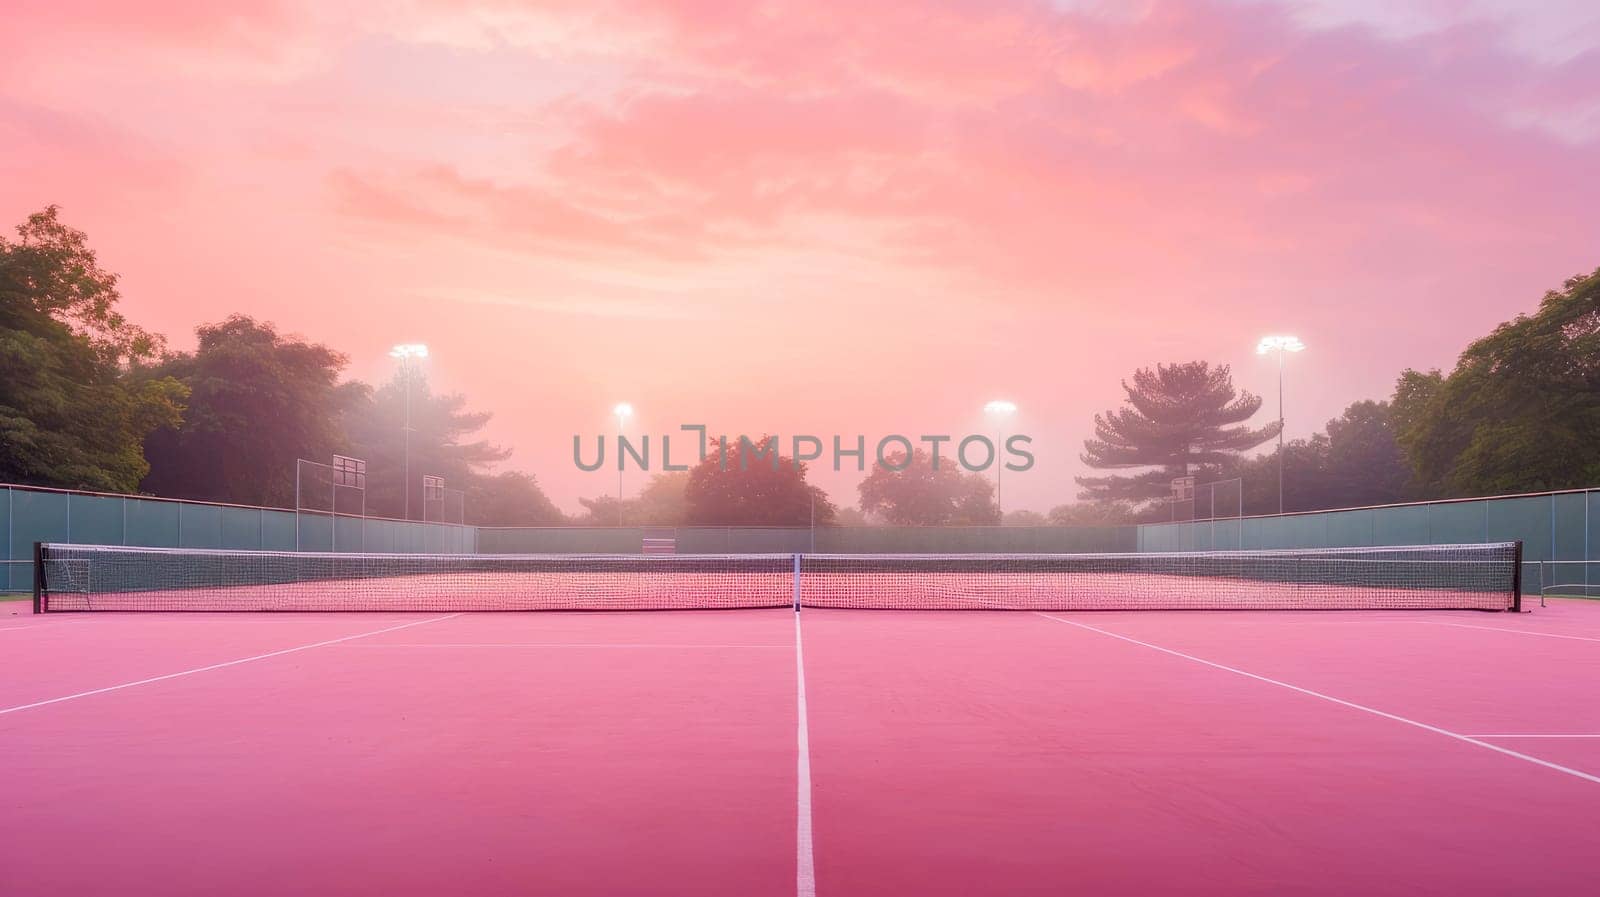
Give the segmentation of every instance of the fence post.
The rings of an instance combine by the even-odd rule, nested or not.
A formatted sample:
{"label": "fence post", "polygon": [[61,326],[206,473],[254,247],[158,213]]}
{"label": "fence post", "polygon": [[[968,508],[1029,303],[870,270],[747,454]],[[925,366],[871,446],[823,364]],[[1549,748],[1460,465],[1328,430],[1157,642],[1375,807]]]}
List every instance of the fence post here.
{"label": "fence post", "polygon": [[46,590],[44,564],[43,542],[35,542],[33,556],[33,613],[38,614],[45,612],[43,596]]}
{"label": "fence post", "polygon": [[[1523,544],[1522,540],[1516,540],[1514,551],[1514,569],[1512,589],[1513,599],[1511,608],[1513,612],[1520,612],[1522,605],[1523,561]],[[1541,597],[1544,592],[1541,587]]]}

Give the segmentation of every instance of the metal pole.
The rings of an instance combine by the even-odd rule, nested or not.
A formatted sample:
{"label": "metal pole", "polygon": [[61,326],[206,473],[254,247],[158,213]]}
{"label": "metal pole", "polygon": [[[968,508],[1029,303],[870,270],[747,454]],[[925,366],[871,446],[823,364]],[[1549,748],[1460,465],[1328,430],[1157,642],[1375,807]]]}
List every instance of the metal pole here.
{"label": "metal pole", "polygon": [[404,515],[406,520],[410,521],[409,512],[409,444],[411,428],[410,402],[411,390],[410,359],[406,358],[402,360],[402,372],[404,383],[404,454],[403,471]]}
{"label": "metal pole", "polygon": [[296,458],[295,471],[295,518],[296,530],[295,549],[298,553],[301,549],[301,495],[300,474],[301,460]]}
{"label": "metal pole", "polygon": [[815,492],[811,492],[810,497],[810,515],[809,548],[810,552],[814,554],[816,550],[815,543]]}
{"label": "metal pole", "polygon": [[1278,514],[1282,515],[1284,511],[1284,400],[1283,392],[1284,348],[1278,348],[1279,360],[1279,417],[1280,429],[1278,445]]}
{"label": "metal pole", "polygon": [[995,451],[996,471],[996,504],[1000,517],[1000,521],[1003,525],[1003,506],[1002,479],[1003,465],[1000,451],[1003,440],[1003,429],[997,429],[997,435]]}

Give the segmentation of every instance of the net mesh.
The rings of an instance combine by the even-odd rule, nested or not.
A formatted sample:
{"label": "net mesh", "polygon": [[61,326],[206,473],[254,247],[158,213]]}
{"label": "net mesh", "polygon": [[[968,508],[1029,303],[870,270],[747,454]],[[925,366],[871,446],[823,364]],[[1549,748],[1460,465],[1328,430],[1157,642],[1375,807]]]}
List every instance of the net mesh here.
{"label": "net mesh", "polygon": [[427,555],[229,551],[72,545],[44,546],[42,611],[455,611],[727,609],[793,606],[921,610],[1360,609],[1508,609],[1516,606],[1517,544],[1301,550],[1126,554],[840,555]]}

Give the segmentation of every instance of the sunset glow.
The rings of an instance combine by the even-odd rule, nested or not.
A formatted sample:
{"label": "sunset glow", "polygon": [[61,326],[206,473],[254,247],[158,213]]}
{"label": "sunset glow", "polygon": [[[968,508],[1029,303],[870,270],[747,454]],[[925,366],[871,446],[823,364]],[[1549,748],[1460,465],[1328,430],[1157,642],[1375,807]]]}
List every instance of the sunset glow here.
{"label": "sunset glow", "polygon": [[[1600,27],[1589,4],[1449,3],[1024,2],[871,3],[819,18],[813,4],[615,3],[142,4],[11,3],[0,36],[0,215],[8,227],[51,202],[89,235],[105,268],[120,273],[124,315],[188,348],[196,326],[240,311],[348,354],[350,376],[377,382],[393,375],[389,347],[404,339],[433,347],[426,376],[495,416],[485,435],[516,450],[502,466],[533,472],[561,508],[615,490],[614,472],[581,473],[571,462],[572,435],[610,433],[618,394],[643,409],[629,424],[659,434],[693,423],[732,434],[991,433],[981,408],[996,393],[1017,402],[1006,431],[1032,435],[1036,468],[1005,478],[1006,507],[1042,511],[1072,498],[1094,414],[1122,401],[1119,383],[1141,365],[1196,359],[1231,365],[1240,387],[1275,396],[1277,361],[1253,354],[1252,335],[1286,329],[1317,347],[1295,360],[1289,437],[1308,435],[1356,399],[1386,397],[1403,368],[1449,367],[1465,345],[1594,263],[1600,129]],[[848,505],[859,473],[820,468],[814,479]]]}

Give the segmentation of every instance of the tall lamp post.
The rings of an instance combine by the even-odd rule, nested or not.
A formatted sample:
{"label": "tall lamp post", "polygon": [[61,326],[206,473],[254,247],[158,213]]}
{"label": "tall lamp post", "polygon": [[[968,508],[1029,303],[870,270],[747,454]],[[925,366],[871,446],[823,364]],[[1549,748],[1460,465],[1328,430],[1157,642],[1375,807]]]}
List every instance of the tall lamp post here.
{"label": "tall lamp post", "polygon": [[626,420],[634,414],[631,404],[624,402],[616,405],[612,410],[617,419],[618,496],[618,526],[622,526],[623,478],[623,462],[622,437]]}
{"label": "tall lamp post", "polygon": [[1265,355],[1276,351],[1278,360],[1278,404],[1280,429],[1277,449],[1278,463],[1278,512],[1281,516],[1284,512],[1284,406],[1283,402],[1284,358],[1287,353],[1297,353],[1304,350],[1305,346],[1297,337],[1290,335],[1264,336],[1258,343],[1256,350],[1258,355]]}
{"label": "tall lamp post", "polygon": [[409,447],[411,428],[411,392],[413,365],[417,362],[428,357],[429,353],[428,347],[424,344],[397,344],[391,350],[389,355],[399,361],[404,385],[404,458],[403,475],[404,515],[406,520],[410,520],[409,511],[410,483],[409,476]]}
{"label": "tall lamp post", "polygon": [[1003,463],[1001,457],[1005,422],[1016,412],[1017,406],[1012,402],[1005,400],[995,400],[987,403],[984,410],[995,421],[997,436],[995,450],[996,474],[996,506],[1001,515],[1001,521],[1003,524],[1003,512],[1001,482]]}

